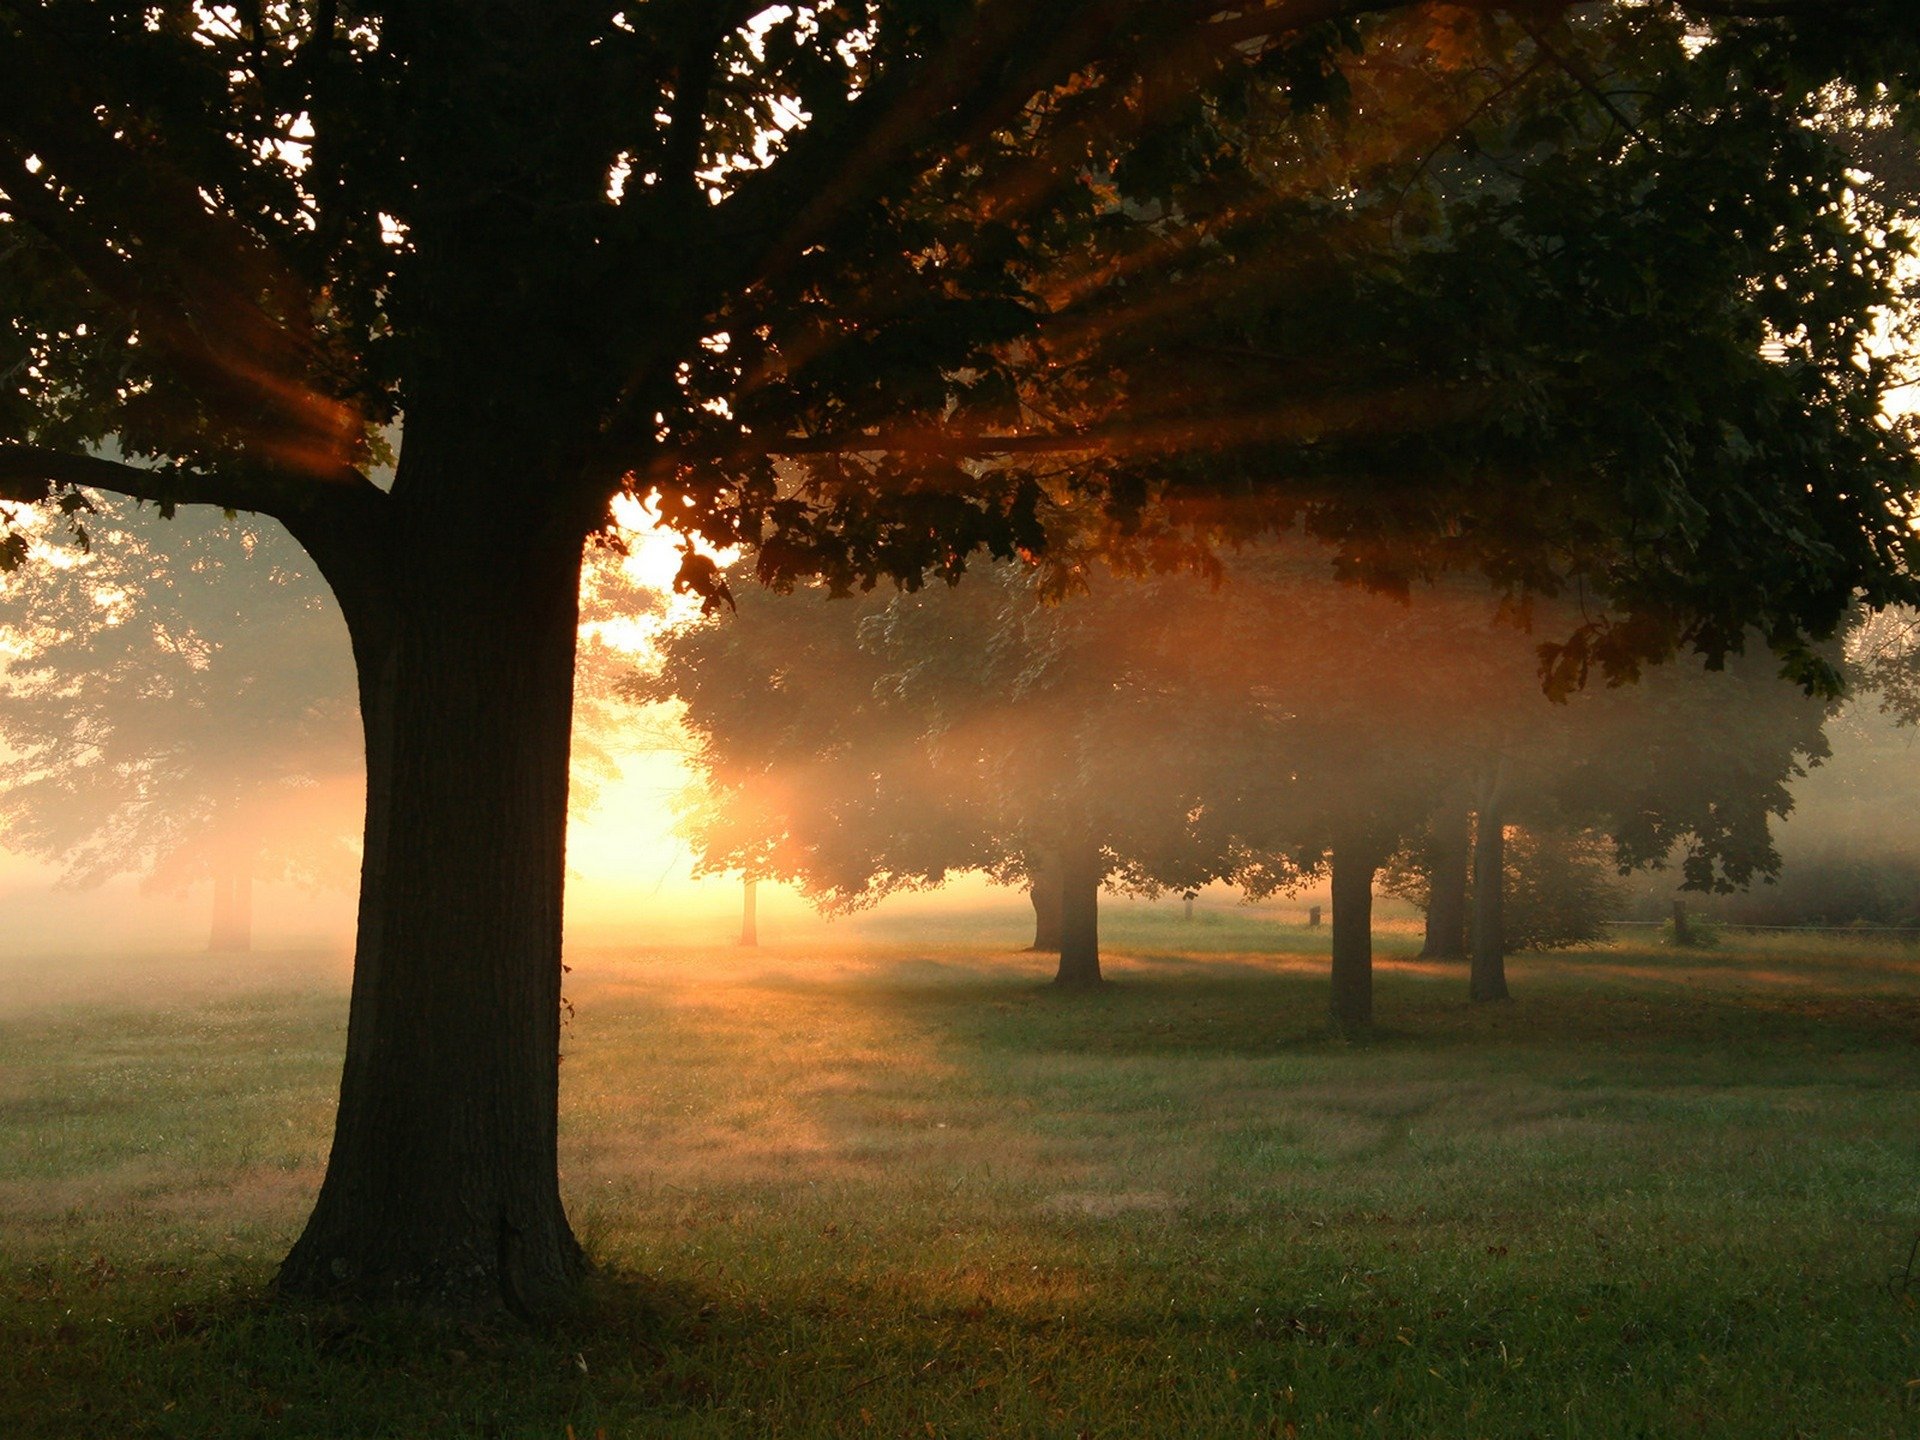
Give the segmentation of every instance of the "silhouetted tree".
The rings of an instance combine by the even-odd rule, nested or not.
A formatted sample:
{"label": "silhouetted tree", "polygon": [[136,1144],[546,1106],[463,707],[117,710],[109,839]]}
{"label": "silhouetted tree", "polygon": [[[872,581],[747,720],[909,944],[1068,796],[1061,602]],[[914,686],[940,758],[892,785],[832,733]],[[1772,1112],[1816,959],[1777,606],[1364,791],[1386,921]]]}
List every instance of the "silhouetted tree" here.
{"label": "silhouetted tree", "polygon": [[[368,773],[359,945],[336,1138],[316,1211],[280,1276],[287,1289],[545,1310],[565,1299],[584,1264],[560,1205],[555,1149],[564,836],[581,550],[622,488],[657,492],[674,527],[755,549],[761,578],[849,586],[961,570],[973,552],[1153,549],[1302,519],[1370,579],[1475,565],[1525,589],[1584,580],[1606,603],[1553,657],[1556,684],[1682,640],[1716,653],[1752,624],[1820,682],[1805,647],[1858,591],[1876,603],[1907,594],[1906,463],[1878,419],[1884,374],[1865,345],[1894,258],[1879,215],[1851,200],[1842,154],[1808,119],[1839,88],[1915,76],[1901,0],[1832,7],[1704,4],[1429,7],[895,0],[857,6],[302,3],[234,8],[124,0],[44,0],[0,11],[0,374],[0,485],[13,500],[67,504],[89,487],[276,516],[310,553],[345,613],[358,673]],[[366,478],[378,428],[405,416],[392,486]],[[712,590],[712,568],[691,557],[684,578]],[[115,436],[126,464],[87,451]]]}

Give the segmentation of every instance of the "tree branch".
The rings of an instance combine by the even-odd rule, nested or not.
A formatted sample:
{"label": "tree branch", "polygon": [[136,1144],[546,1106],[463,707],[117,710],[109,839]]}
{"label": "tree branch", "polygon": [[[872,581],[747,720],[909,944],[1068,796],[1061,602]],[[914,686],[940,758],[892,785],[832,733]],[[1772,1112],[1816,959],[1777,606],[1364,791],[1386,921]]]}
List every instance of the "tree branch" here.
{"label": "tree branch", "polygon": [[694,13],[681,19],[687,30],[675,62],[672,99],[668,108],[669,124],[663,148],[662,177],[668,185],[692,191],[703,202],[696,175],[704,136],[707,109],[721,46],[759,7],[758,0],[727,0],[727,3],[694,7]]}
{"label": "tree branch", "polygon": [[270,474],[240,475],[170,468],[149,468],[89,455],[77,455],[26,444],[0,444],[0,502],[44,503],[60,490],[77,487],[106,491],[166,508],[191,504],[262,514],[278,520],[313,558],[344,608],[354,615],[366,613],[366,601],[385,581],[380,569],[367,562],[385,544],[386,528],[381,523],[391,504],[388,495],[358,471],[344,470],[323,484],[303,475],[281,482]]}
{"label": "tree branch", "polygon": [[305,518],[324,505],[385,503],[385,493],[357,471],[344,471],[331,484],[316,485],[305,475],[286,484],[264,476],[235,475],[173,468],[150,468],[90,455],[76,455],[31,444],[0,444],[0,499],[20,503],[44,503],[59,489],[73,487],[97,489],[168,507],[185,504],[217,506],[225,510],[255,512],[279,519],[297,531]]}
{"label": "tree branch", "polygon": [[1650,148],[1658,148],[1650,138],[1615,102],[1612,97],[1580,66],[1553,46],[1539,28],[1522,17],[1520,23],[1524,31],[1534,42],[1539,52],[1570,78],[1632,137]]}

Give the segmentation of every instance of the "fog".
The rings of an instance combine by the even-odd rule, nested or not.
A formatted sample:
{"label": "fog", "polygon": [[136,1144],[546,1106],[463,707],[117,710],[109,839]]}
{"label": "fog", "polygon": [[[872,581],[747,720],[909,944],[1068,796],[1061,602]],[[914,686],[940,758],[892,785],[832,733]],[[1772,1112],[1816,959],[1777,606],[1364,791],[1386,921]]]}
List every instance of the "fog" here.
{"label": "fog", "polygon": [[[804,682],[752,648],[791,646],[794,625],[845,654],[815,664],[821,711],[851,712],[848,688],[890,686],[905,709],[943,717],[868,766],[898,770],[903,747],[931,744],[957,772],[915,771],[917,790],[889,801],[925,830],[918,856],[837,855],[817,836],[802,859],[758,861],[761,937],[770,943],[912,923],[957,910],[1004,916],[1012,940],[1026,921],[1021,816],[966,814],[953,774],[1032,797],[1070,760],[1079,790],[1054,794],[1053,807],[1094,806],[1113,855],[1107,903],[1246,905],[1293,917],[1328,899],[1318,848],[1341,828],[1343,808],[1411,785],[1391,767],[1438,734],[1508,706],[1525,735],[1666,703],[1701,675],[1688,655],[1617,688],[1597,674],[1565,705],[1540,698],[1534,648],[1565,633],[1574,617],[1545,605],[1523,618],[1473,587],[1430,586],[1398,599],[1336,582],[1311,545],[1228,562],[1225,586],[1201,576],[1094,577],[1086,592],[1043,604],[1029,572],[985,567],[958,589],[848,600],[741,593],[738,612],[705,617],[666,585],[677,555],[654,544],[633,510],[628,555],[600,557],[586,587],[565,933],[574,947],[724,942],[741,922],[739,831],[741,739],[685,726],[672,666],[701,665],[736,688],[718,709],[734,725],[775,725]],[[32,969],[77,956],[138,962],[224,949],[236,970],[305,955],[343,966],[352,949],[361,783],[344,628],[291,542],[273,527],[127,512],[101,515],[91,555],[52,537],[0,593],[10,671],[0,719],[0,823],[0,956]],[[1824,762],[1796,735],[1773,743],[1792,809],[1769,829],[1782,861],[1779,880],[1687,899],[1710,914],[1752,923],[1900,923],[1914,913],[1902,887],[1920,873],[1915,738],[1866,693],[1826,719]],[[1147,833],[1139,818],[1157,804],[1198,816],[1183,769],[1218,763],[1216,737],[1193,729],[1195,712],[1216,715],[1259,696],[1263,723],[1320,723],[1338,758],[1292,770],[1264,801],[1318,817],[1298,836],[1226,844],[1233,856],[1188,862],[1171,851],[1202,841]],[[1657,865],[1652,828],[1612,903],[1618,918],[1659,916],[1680,892],[1685,844]],[[1669,724],[1669,743],[1718,749],[1714,735],[1752,723],[1753,693],[1727,685]],[[844,835],[857,827],[820,788],[847,778],[812,761],[779,779],[783,804],[815,807]],[[239,852],[251,911],[247,945],[222,944],[219,887]],[[1669,783],[1643,732],[1627,729],[1620,765],[1650,764],[1651,785]],[[1783,682],[1770,682],[1790,725],[1819,710]],[[962,704],[929,677],[943,670],[975,687]],[[1772,663],[1762,653],[1734,662],[1751,687]],[[1404,923],[1418,908],[1388,900],[1382,922]],[[847,665],[878,666],[856,685]],[[1094,713],[1119,694],[1118,719]],[[834,753],[864,753],[844,735]]]}

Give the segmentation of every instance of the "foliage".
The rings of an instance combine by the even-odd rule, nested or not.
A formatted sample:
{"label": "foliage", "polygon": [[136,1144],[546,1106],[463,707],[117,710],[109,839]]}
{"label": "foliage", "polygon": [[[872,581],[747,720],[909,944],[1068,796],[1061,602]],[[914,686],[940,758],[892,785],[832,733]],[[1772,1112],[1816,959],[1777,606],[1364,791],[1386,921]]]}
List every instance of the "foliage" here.
{"label": "foliage", "polygon": [[[1612,841],[1595,832],[1508,825],[1504,850],[1503,933],[1507,951],[1554,950],[1592,944],[1606,938],[1605,921],[1615,916],[1622,899]],[[1429,899],[1428,858],[1416,844],[1400,848],[1383,869],[1379,883],[1383,891],[1423,908]],[[1469,876],[1466,893],[1471,904],[1472,882]]]}
{"label": "foliage", "polygon": [[[1677,855],[1683,889],[1725,895],[1779,872],[1772,822],[1793,810],[1792,785],[1831,753],[1824,729],[1837,707],[1786,682],[1769,656],[1749,652],[1713,671],[1684,658],[1644,673],[1636,686],[1593,691],[1568,702],[1570,725],[1533,773],[1534,801],[1543,817],[1563,816],[1602,829],[1613,838],[1620,868],[1664,867]],[[1826,646],[1821,655],[1835,657],[1838,647]]]}
{"label": "foliage", "polygon": [[1687,914],[1684,938],[1671,915],[1664,923],[1660,932],[1661,942],[1667,946],[1688,949],[1712,949],[1719,946],[1723,937],[1720,926],[1711,919],[1697,916],[1690,912]]}
{"label": "foliage", "polygon": [[1777,881],[1713,907],[1713,915],[1733,923],[1769,925],[1920,927],[1920,858],[1908,847],[1864,835],[1850,841],[1838,838],[1797,845],[1787,856]]}
{"label": "foliage", "polygon": [[1090,593],[1053,606],[1038,599],[1031,570],[1003,565],[960,587],[835,602],[810,589],[783,596],[741,594],[738,610],[661,638],[657,668],[637,678],[630,692],[639,700],[680,700],[702,782],[688,801],[687,829],[706,868],[790,879],[826,908],[854,908],[898,890],[938,885],[953,871],[979,869],[1010,883],[1023,883],[1066,844],[1090,840],[1104,849],[1114,876],[1140,892],[1205,883],[1226,863],[1203,849],[1190,826],[1199,767],[1239,718],[1210,712],[1178,689],[1164,662],[1190,616],[1167,603],[1176,591],[1192,599],[1194,583],[1169,580],[1138,586],[1103,578]]}
{"label": "foliage", "polygon": [[[1777,867],[1769,821],[1791,807],[1786,782],[1824,754],[1825,703],[1770,675],[1767,661],[1742,656],[1718,673],[1679,661],[1650,669],[1638,685],[1599,690],[1553,706],[1539,695],[1531,638],[1486,595],[1460,583],[1424,587],[1400,601],[1337,583],[1325,549],[1269,546],[1234,553],[1216,585],[1192,576],[1091,577],[1086,591],[1049,606],[1033,595],[1031,573],[1004,566],[959,589],[827,603],[815,593],[743,598],[740,610],[663,639],[660,668],[635,685],[640,699],[683,699],[704,783],[689,826],[707,867],[793,879],[828,905],[858,904],[971,867],[1022,881],[1034,860],[1083,827],[1105,847],[1114,879],[1143,894],[1230,878],[1256,897],[1296,887],[1343,841],[1390,854],[1469,778],[1499,762],[1514,811],[1543,830],[1600,826],[1622,868],[1661,863],[1680,846],[1688,885],[1730,889]],[[1516,914],[1515,931],[1554,945],[1588,938],[1610,892],[1586,871],[1586,841],[1548,842],[1537,858],[1572,909],[1557,916],[1543,895],[1538,925]]]}
{"label": "foliage", "polygon": [[1554,950],[1592,944],[1606,937],[1604,922],[1617,912],[1620,895],[1613,859],[1613,846],[1607,838],[1587,832],[1558,832],[1516,827],[1506,837],[1507,884],[1504,896],[1503,933],[1510,950]]}
{"label": "foliage", "polygon": [[[1840,94],[1896,126],[1911,98],[1917,53],[1890,0],[1847,5],[1847,19],[1682,4],[1442,7],[1378,0],[1333,23],[1221,6],[963,6],[907,0],[863,7],[656,7],[641,18],[576,4],[538,24],[502,6],[460,22],[378,5],[291,5],[209,16],[200,6],[50,0],[10,8],[7,203],[8,435],[65,453],[108,436],[158,468],[142,475],[15,452],[22,493],[91,483],[277,512],[325,551],[390,508],[350,473],[378,455],[374,429],[406,413],[414,448],[464,421],[517,436],[490,523],[527,533],[527,505],[588,527],[622,485],[660,492],[669,524],[756,552],[755,572],[778,585],[818,574],[834,589],[962,570],[970,552],[1094,548],[1161,562],[1178,536],[1298,522],[1334,544],[1351,574],[1396,586],[1431,568],[1474,567],[1523,590],[1586,584],[1612,600],[1553,652],[1557,685],[1693,643],[1720,655],[1755,626],[1813,681],[1830,676],[1801,640],[1830,631],[1855,590],[1881,602],[1905,587],[1907,457],[1878,419],[1889,370],[1867,341],[1890,307],[1904,237],[1880,201],[1854,195],[1830,121]],[[403,459],[395,494],[471,495],[477,471]],[[685,580],[712,592],[713,565],[690,554]]]}
{"label": "foliage", "polygon": [[276,527],[183,516],[161,533],[154,517],[104,505],[89,523],[98,544],[66,566],[43,564],[15,571],[0,588],[0,644],[9,656],[0,688],[0,839],[11,849],[60,863],[69,882],[89,886],[130,871],[167,890],[238,874],[318,885],[346,885],[357,871],[361,746],[350,660],[339,620],[317,579]]}
{"label": "foliage", "polygon": [[1878,697],[1881,711],[1902,725],[1920,724],[1920,611],[1902,607],[1868,618],[1851,637],[1848,657],[1856,689]]}

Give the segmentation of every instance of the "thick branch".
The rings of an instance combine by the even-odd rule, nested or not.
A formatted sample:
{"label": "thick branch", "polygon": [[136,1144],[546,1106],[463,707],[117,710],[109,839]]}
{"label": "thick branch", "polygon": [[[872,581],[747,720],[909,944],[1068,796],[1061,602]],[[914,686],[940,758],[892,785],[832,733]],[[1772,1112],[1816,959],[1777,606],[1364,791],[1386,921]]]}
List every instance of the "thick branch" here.
{"label": "thick branch", "polygon": [[268,474],[241,474],[145,467],[89,455],[78,455],[28,444],[0,444],[0,500],[22,503],[43,503],[59,490],[72,487],[97,489],[164,506],[206,505],[267,515],[282,521],[298,536],[314,528],[324,515],[329,523],[346,515],[369,513],[387,502],[387,495],[357,470],[343,467],[336,475],[322,481],[303,474],[284,479]]}
{"label": "thick branch", "polygon": [[58,487],[82,487],[98,489],[161,505],[202,504],[275,515],[285,507],[283,494],[278,504],[265,486],[246,478],[170,469],[151,469],[88,455],[75,455],[24,444],[0,444],[0,499],[23,503],[45,502]]}
{"label": "thick branch", "polygon": [[697,177],[704,139],[707,111],[720,50],[730,36],[760,7],[756,0],[727,0],[728,3],[695,7],[679,21],[687,29],[676,59],[662,166],[663,179],[671,186],[693,193],[703,201]]}
{"label": "thick branch", "polygon": [[96,489],[163,506],[205,505],[266,515],[279,520],[316,561],[344,607],[365,599],[383,582],[379,564],[384,528],[379,522],[391,503],[386,493],[357,471],[345,469],[331,479],[317,481],[303,474],[282,480],[272,476],[148,468],[88,455],[77,455],[25,444],[0,444],[0,501],[39,504],[60,490],[75,487]]}

